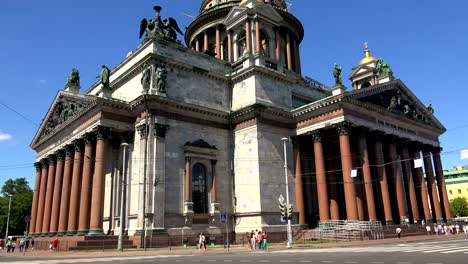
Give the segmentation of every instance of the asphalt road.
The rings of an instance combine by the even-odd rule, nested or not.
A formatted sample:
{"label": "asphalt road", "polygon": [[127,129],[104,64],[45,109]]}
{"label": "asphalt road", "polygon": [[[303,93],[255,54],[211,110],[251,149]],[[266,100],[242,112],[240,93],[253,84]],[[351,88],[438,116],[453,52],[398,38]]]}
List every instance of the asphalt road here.
{"label": "asphalt road", "polygon": [[27,260],[19,258],[9,258],[4,255],[0,256],[0,262],[19,264],[32,264],[81,263],[130,263],[134,264],[151,263],[161,264],[184,263],[259,263],[279,264],[282,263],[304,263],[327,264],[453,264],[461,264],[468,263],[468,239],[460,239],[455,240],[432,242],[420,242],[400,244],[382,245],[367,247],[328,248],[316,249],[299,249],[281,250],[265,252],[261,251],[229,254],[216,254],[198,253],[191,255],[163,255],[155,256],[96,258],[64,259],[43,259]]}

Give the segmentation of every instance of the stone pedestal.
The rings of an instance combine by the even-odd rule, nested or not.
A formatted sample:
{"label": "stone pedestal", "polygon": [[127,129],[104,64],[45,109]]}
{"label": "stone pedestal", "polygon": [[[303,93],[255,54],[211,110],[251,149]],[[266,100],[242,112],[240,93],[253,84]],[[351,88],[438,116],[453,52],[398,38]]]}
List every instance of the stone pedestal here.
{"label": "stone pedestal", "polygon": [[215,202],[216,203],[211,203],[210,218],[210,227],[215,227],[219,226],[220,213],[219,208],[220,204]]}
{"label": "stone pedestal", "polygon": [[346,91],[346,87],[341,84],[336,84],[336,85],[332,87],[331,92],[332,90],[332,95],[335,96],[341,94],[342,94]]}
{"label": "stone pedestal", "polygon": [[70,84],[66,86],[64,90],[67,92],[78,93],[80,92],[80,86],[75,85],[71,84],[70,86]]}
{"label": "stone pedestal", "polygon": [[193,218],[194,214],[193,209],[193,202],[184,202],[184,210],[183,215],[185,218],[185,226],[188,227],[192,226],[193,222]]}

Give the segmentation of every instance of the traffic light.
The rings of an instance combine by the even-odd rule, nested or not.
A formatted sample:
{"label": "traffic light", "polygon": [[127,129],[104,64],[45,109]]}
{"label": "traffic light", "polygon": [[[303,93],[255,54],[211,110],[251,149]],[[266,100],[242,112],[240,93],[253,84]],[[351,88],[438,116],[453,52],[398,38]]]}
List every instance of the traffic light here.
{"label": "traffic light", "polygon": [[282,219],[285,219],[286,217],[286,208],[285,204],[281,204],[280,202],[279,207]]}
{"label": "traffic light", "polygon": [[293,207],[290,203],[288,206],[287,214],[287,218],[290,220],[292,219],[293,213]]}

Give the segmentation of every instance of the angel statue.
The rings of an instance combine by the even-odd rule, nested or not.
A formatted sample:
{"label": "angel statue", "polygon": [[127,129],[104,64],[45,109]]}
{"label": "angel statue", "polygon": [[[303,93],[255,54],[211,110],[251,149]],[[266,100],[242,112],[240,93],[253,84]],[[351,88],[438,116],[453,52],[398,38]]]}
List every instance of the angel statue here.
{"label": "angel statue", "polygon": [[166,39],[172,42],[177,42],[177,33],[183,34],[178,25],[175,19],[170,17],[162,22],[160,15],[160,11],[163,9],[159,6],[155,6],[154,9],[156,14],[154,19],[149,19],[144,18],[141,22],[140,27],[140,32],[139,37],[140,39],[145,35],[144,41],[158,36]]}
{"label": "angel statue", "polygon": [[73,68],[71,73],[70,74],[67,79],[66,87],[72,86],[79,87],[80,87],[80,80],[79,71],[75,68]]}
{"label": "angel statue", "polygon": [[342,69],[339,65],[335,63],[334,66],[333,75],[335,79],[335,85],[342,85],[342,80],[341,75]]}

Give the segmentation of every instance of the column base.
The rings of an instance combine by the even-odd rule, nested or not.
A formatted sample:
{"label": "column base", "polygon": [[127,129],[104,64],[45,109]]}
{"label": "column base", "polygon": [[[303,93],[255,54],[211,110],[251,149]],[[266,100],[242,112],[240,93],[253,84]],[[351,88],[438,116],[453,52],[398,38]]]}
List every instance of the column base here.
{"label": "column base", "polygon": [[146,230],[146,234],[147,236],[154,235],[167,234],[167,231],[165,229],[159,228],[156,228],[152,229],[148,229]]}
{"label": "column base", "polygon": [[437,223],[445,223],[444,219],[437,219]]}
{"label": "column base", "polygon": [[392,220],[385,220],[385,224],[388,225],[395,225],[395,222]]}
{"label": "column base", "polygon": [[90,236],[104,236],[105,234],[102,229],[92,229],[94,230],[90,230],[87,235]]}
{"label": "column base", "polygon": [[77,236],[83,236],[88,235],[89,231],[90,230],[81,230],[77,232]]}
{"label": "column base", "polygon": [[75,236],[77,233],[77,231],[67,231],[66,234],[66,236]]}
{"label": "column base", "polygon": [[67,233],[65,232],[59,232],[58,231],[57,236],[61,237],[66,236]]}
{"label": "column base", "polygon": [[426,221],[426,225],[432,224],[435,222],[431,219],[427,220]]}
{"label": "column base", "polygon": [[40,237],[47,237],[47,234],[49,233],[40,233]]}
{"label": "column base", "polygon": [[56,236],[57,233],[55,232],[51,232],[47,233],[48,238],[49,237],[53,237]]}

